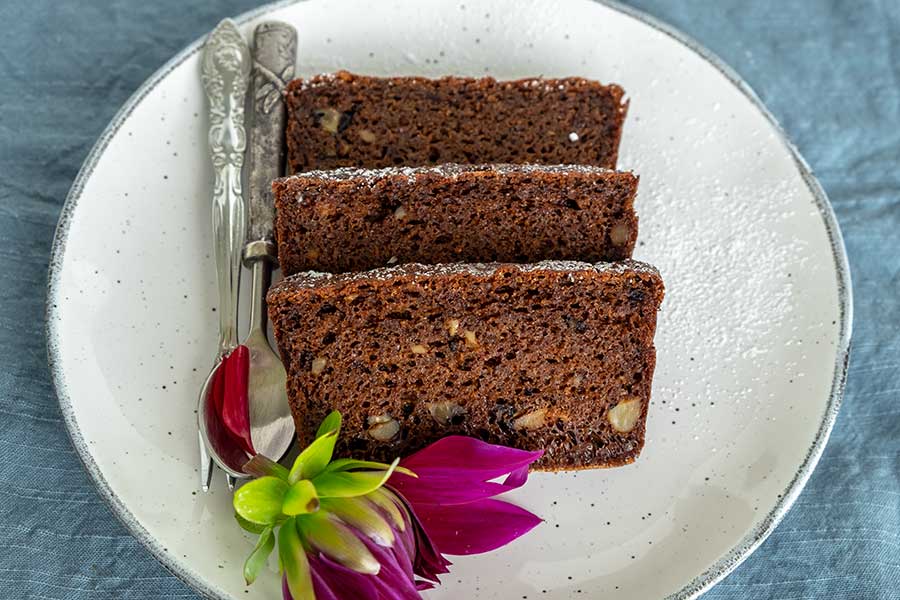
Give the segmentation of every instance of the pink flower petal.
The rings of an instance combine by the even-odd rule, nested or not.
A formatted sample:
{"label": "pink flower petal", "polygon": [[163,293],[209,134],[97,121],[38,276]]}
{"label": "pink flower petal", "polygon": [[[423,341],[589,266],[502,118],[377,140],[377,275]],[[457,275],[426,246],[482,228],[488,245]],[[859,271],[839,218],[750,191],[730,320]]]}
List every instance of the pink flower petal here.
{"label": "pink flower petal", "polygon": [[250,401],[248,397],[248,384],[250,376],[250,350],[245,346],[239,346],[223,359],[221,369],[225,371],[225,395],[222,402],[222,420],[245,452],[251,455],[256,454],[250,435]]}
{"label": "pink flower petal", "polygon": [[250,432],[249,401],[248,396],[249,362],[249,349],[245,346],[239,345],[228,356],[224,358],[219,370],[224,370],[224,394],[221,413],[224,424],[234,436],[236,441],[245,452],[251,455],[256,454],[253,448]]}
{"label": "pink flower petal", "polygon": [[420,471],[427,469],[429,473],[435,476],[454,476],[459,483],[461,479],[475,479],[483,481],[504,475],[528,465],[542,457],[542,451],[532,452],[497,445],[489,444],[468,436],[447,436],[402,460],[400,464],[421,476]]}
{"label": "pink flower petal", "polygon": [[415,478],[400,474],[393,475],[390,480],[390,485],[402,494],[411,505],[416,506],[424,504],[439,505],[447,505],[464,504],[491,497],[501,494],[514,488],[504,484],[481,481],[461,481],[459,476],[432,476],[430,470],[423,470],[419,477]]}
{"label": "pink flower petal", "polygon": [[365,600],[377,598],[377,594],[374,576],[359,573],[343,566],[330,559],[326,556],[318,553],[310,553],[308,557],[316,600]]}
{"label": "pink flower petal", "polygon": [[446,559],[431,538],[413,509],[408,504],[406,508],[410,521],[407,531],[412,535],[415,542],[415,549],[414,572],[418,576],[430,582],[440,583],[438,575],[449,573],[450,562]]}
{"label": "pink flower petal", "polygon": [[[416,479],[396,472],[390,479],[390,484],[395,488],[415,507],[422,505],[452,505],[468,503],[495,496],[519,487],[527,480],[528,466],[541,456],[542,452],[529,452],[486,443],[473,438],[462,436],[448,436],[401,461],[402,465],[416,472]],[[488,480],[509,474],[504,483],[495,483]]]}
{"label": "pink flower petal", "polygon": [[510,489],[514,489],[520,487],[526,483],[529,472],[528,466],[524,466],[511,472],[503,483],[504,486]]}
{"label": "pink flower petal", "polygon": [[221,417],[221,409],[224,392],[224,369],[220,366],[215,372],[205,400],[206,404],[204,412],[208,439],[215,451],[227,464],[238,467],[244,464],[248,458],[229,429],[225,425]]}
{"label": "pink flower petal", "polygon": [[404,530],[400,531],[396,528],[394,529],[397,548],[403,551],[410,557],[414,557],[416,553],[416,545],[415,532],[411,527],[408,517],[404,511],[404,518],[406,521],[406,526]]}
{"label": "pink flower petal", "polygon": [[396,561],[398,565],[410,580],[415,580],[415,577],[413,565],[414,553],[408,552],[406,545],[395,542],[394,546],[391,549]]}
{"label": "pink flower petal", "polygon": [[316,570],[311,570],[311,576],[315,598],[315,600],[342,600],[330,586],[329,582],[324,579]]}
{"label": "pink flower petal", "polygon": [[505,545],[528,532],[542,522],[540,518],[524,509],[506,502],[490,499],[484,499],[470,504],[438,507],[431,508],[427,506],[416,507],[417,513],[428,535],[442,553],[454,555],[476,554],[490,551]]}
{"label": "pink flower petal", "polygon": [[[378,575],[374,576],[374,586],[380,594],[375,598],[387,600],[420,600],[409,561],[409,557],[398,547],[388,548],[379,546],[367,538],[362,540],[381,565]],[[410,567],[408,571],[406,567]]]}

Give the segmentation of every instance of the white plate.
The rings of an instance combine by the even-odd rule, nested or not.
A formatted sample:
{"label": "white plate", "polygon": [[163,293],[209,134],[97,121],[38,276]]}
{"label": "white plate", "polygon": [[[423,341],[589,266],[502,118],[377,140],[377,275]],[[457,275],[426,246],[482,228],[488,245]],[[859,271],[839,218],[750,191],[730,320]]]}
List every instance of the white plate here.
{"label": "white plate", "polygon": [[[838,228],[822,190],[756,97],[728,68],[680,34],[635,12],[586,0],[469,2],[340,0],[275,5],[239,19],[246,33],[261,18],[284,19],[299,28],[301,75],[344,68],[369,74],[490,75],[500,78],[579,75],[622,84],[632,99],[621,152],[621,167],[639,172],[640,243],[635,257],[657,264],[668,286],[657,330],[658,361],[646,448],[634,466],[612,470],[536,476],[513,498],[547,519],[545,524],[512,545],[490,555],[458,559],[444,586],[428,598],[572,598],[622,598],[693,597],[722,577],[761,543],[796,498],[823,449],[841,398],[851,320],[848,268]],[[221,479],[210,496],[197,493],[196,395],[210,364],[216,329],[214,271],[210,255],[210,168],[206,150],[205,102],[199,81],[199,46],[196,42],[155,74],[122,109],[92,151],[67,199],[55,241],[49,294],[48,337],[56,387],[73,442],[102,493],[129,529],[169,568],[202,593],[215,598],[278,598],[277,577],[264,577],[245,593],[240,566],[252,543],[235,525]]]}

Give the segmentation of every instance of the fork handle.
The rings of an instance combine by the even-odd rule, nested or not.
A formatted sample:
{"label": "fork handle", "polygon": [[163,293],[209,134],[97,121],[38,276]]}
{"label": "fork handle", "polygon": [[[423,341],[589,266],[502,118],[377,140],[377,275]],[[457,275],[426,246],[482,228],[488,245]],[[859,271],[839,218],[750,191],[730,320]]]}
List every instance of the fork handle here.
{"label": "fork handle", "polygon": [[201,80],[208,98],[210,124],[208,136],[210,154],[215,175],[212,215],[214,250],[219,296],[219,353],[224,355],[237,345],[237,311],[241,264],[241,249],[246,233],[246,222],[241,177],[246,141],[244,114],[247,87],[251,64],[249,49],[235,23],[225,19],[213,30],[206,42],[201,67]]}
{"label": "fork handle", "polygon": [[221,355],[230,352],[237,344],[237,323],[241,262],[240,248],[244,238],[245,224],[244,204],[240,191],[240,166],[227,165],[222,171],[220,176],[224,179],[224,192],[215,198],[213,209],[213,224],[214,246],[219,298],[220,339],[219,348]]}

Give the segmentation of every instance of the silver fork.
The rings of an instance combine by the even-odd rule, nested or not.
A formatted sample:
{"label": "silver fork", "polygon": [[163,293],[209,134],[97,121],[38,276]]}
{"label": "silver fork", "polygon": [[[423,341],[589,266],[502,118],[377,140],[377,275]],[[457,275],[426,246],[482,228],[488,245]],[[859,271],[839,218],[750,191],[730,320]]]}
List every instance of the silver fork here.
{"label": "silver fork", "polygon": [[225,356],[237,346],[238,297],[241,271],[241,248],[244,242],[246,229],[244,199],[242,195],[241,176],[246,140],[244,125],[244,106],[251,63],[249,49],[240,32],[231,20],[225,19],[212,31],[204,47],[201,70],[201,81],[209,101],[209,145],[215,176],[212,211],[214,246],[219,298],[219,336],[218,349],[211,372],[201,390],[198,411],[202,490],[208,491],[211,479],[213,460],[226,471],[229,490],[234,486],[232,477],[241,476],[240,465],[228,464],[227,453],[215,446],[215,436],[210,435],[207,408],[210,385]]}

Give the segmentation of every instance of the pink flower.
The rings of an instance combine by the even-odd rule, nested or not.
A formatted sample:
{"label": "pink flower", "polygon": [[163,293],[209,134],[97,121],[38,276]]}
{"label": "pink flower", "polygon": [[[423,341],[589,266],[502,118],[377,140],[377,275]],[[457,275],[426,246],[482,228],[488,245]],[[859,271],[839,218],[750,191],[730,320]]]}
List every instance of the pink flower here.
{"label": "pink flower", "polygon": [[339,413],[333,412],[321,423],[315,441],[300,453],[290,470],[258,454],[244,466],[244,472],[258,477],[237,489],[232,502],[239,525],[260,536],[256,546],[244,566],[246,582],[252,583],[277,544],[283,579],[284,598],[288,600],[418,600],[420,591],[436,586],[451,564],[443,555],[484,553],[500,547],[533,529],[542,520],[522,508],[493,497],[525,484],[529,465],[543,455],[490,444],[464,436],[449,436],[404,459],[388,464],[349,459],[331,459],[342,421]]}
{"label": "pink flower", "polygon": [[[469,437],[451,435],[400,461],[400,466],[414,472],[416,477],[396,470],[384,488],[378,490],[381,516],[388,517],[383,505],[390,503],[401,512],[402,519],[390,519],[398,542],[391,546],[381,546],[371,532],[357,531],[358,536],[381,565],[379,572],[373,576],[359,573],[337,563],[324,554],[308,556],[316,600],[343,600],[349,598],[362,598],[374,600],[420,599],[418,592],[440,583],[438,576],[449,572],[450,563],[442,554],[461,555],[484,553],[504,546],[537,526],[542,519],[519,507],[492,497],[523,485],[527,478],[528,466],[541,457],[542,452],[529,452],[486,443]],[[285,599],[292,599],[285,580]],[[506,475],[502,484],[489,481]]]}

